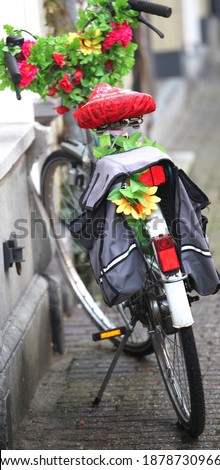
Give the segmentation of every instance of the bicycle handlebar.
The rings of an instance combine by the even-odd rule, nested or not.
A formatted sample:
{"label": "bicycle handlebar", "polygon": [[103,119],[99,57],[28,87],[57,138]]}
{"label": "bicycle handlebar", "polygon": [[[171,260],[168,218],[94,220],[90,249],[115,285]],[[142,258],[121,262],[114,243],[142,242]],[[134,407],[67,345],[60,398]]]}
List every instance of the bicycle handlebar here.
{"label": "bicycle handlebar", "polygon": [[149,2],[142,0],[129,0],[129,2],[128,2],[132,9],[138,11],[147,13],[167,18],[171,16],[172,12],[172,8],[165,5]]}
{"label": "bicycle handlebar", "polygon": [[19,100],[22,98],[21,97],[18,84],[20,81],[22,77],[19,69],[17,63],[16,59],[10,52],[6,52],[4,53],[5,63],[7,68],[11,79],[14,85],[16,93],[17,99]]}

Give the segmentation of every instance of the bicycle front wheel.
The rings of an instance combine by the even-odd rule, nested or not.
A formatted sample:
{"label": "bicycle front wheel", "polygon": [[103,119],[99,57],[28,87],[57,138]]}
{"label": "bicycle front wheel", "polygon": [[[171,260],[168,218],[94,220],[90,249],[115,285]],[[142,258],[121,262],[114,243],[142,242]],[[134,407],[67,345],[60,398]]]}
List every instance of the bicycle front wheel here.
{"label": "bicycle front wheel", "polygon": [[154,260],[154,266],[151,270],[147,284],[145,294],[145,300],[150,323],[152,341],[162,377],[166,387],[169,397],[180,422],[182,425],[192,437],[197,437],[203,432],[205,424],[205,404],[202,379],[196,345],[192,328],[191,326],[179,329],[173,329],[168,304],[160,277],[160,272]]}
{"label": "bicycle front wheel", "polygon": [[[69,223],[82,213],[79,203],[79,199],[89,180],[90,174],[90,168],[87,160],[86,167],[80,158],[61,150],[52,153],[47,159],[42,169],[41,176],[41,193],[43,202],[50,220],[57,244],[57,255],[59,259],[59,264],[65,278],[76,296],[95,325],[101,330],[111,329],[123,325],[127,326],[130,322],[130,311],[128,306],[121,304],[116,307],[109,308],[104,302],[100,291],[92,272],[87,254],[80,244],[73,240],[68,229]],[[148,331],[139,324],[135,329],[126,345],[125,350],[136,355],[145,355],[153,352],[151,341]],[[118,337],[111,340],[117,345],[120,341]]]}

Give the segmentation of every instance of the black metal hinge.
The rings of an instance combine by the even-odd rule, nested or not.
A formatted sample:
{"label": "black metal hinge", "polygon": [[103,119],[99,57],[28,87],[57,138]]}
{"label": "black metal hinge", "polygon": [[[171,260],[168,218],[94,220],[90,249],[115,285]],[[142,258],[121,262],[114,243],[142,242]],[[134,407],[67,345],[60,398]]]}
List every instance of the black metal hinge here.
{"label": "black metal hinge", "polygon": [[17,237],[15,232],[11,232],[10,239],[4,242],[3,242],[4,264],[4,268],[7,272],[9,268],[13,266],[14,262],[16,267],[17,273],[19,276],[21,273],[21,262],[25,261],[23,257],[23,245],[22,247],[18,246],[18,244]]}

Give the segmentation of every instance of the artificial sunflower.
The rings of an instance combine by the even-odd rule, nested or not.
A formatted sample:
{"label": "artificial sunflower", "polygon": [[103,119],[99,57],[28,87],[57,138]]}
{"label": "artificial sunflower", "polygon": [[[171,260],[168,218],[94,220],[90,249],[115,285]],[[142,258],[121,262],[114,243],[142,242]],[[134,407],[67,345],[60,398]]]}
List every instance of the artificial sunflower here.
{"label": "artificial sunflower", "polygon": [[123,213],[128,216],[129,215],[130,215],[135,219],[137,219],[141,217],[135,209],[125,198],[120,198],[122,199],[115,199],[111,201],[116,204],[118,206],[116,210],[117,213]]}
{"label": "artificial sunflower", "polygon": [[[143,194],[142,196],[145,200],[146,202],[147,203],[143,205],[149,210],[150,210],[150,213],[156,210],[157,210],[157,202],[158,204],[161,200],[158,196],[154,196],[157,191],[158,187],[156,186],[153,187],[149,187],[148,192],[147,194]],[[149,213],[148,215],[150,215]],[[147,215],[147,212],[146,213]]]}
{"label": "artificial sunflower", "polygon": [[93,35],[93,37],[91,38],[80,38],[81,45],[80,48],[81,52],[85,55],[88,55],[92,53],[97,54],[95,55],[101,54],[102,50],[101,40],[102,42],[101,32],[98,28]]}
{"label": "artificial sunflower", "polygon": [[132,201],[128,198],[123,197],[119,199],[116,197],[110,200],[118,206],[116,210],[117,213],[124,213],[125,216],[131,215],[135,220],[140,218],[144,220],[150,216],[153,211],[157,210],[157,204],[161,199],[157,196],[155,194],[158,188],[156,187],[148,187],[148,194],[144,193],[139,195],[137,194]]}

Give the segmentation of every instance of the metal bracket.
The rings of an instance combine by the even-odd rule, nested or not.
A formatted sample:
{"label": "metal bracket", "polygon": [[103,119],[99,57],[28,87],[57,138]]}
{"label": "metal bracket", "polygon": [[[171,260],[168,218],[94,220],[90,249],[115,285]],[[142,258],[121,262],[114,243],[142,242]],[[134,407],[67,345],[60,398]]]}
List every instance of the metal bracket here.
{"label": "metal bracket", "polygon": [[18,245],[17,236],[15,232],[11,232],[10,239],[4,242],[3,242],[4,264],[4,268],[7,272],[9,268],[13,266],[14,262],[16,266],[17,274],[20,275],[21,273],[21,262],[24,262],[25,260],[23,257],[23,245],[22,247],[18,247]]}

